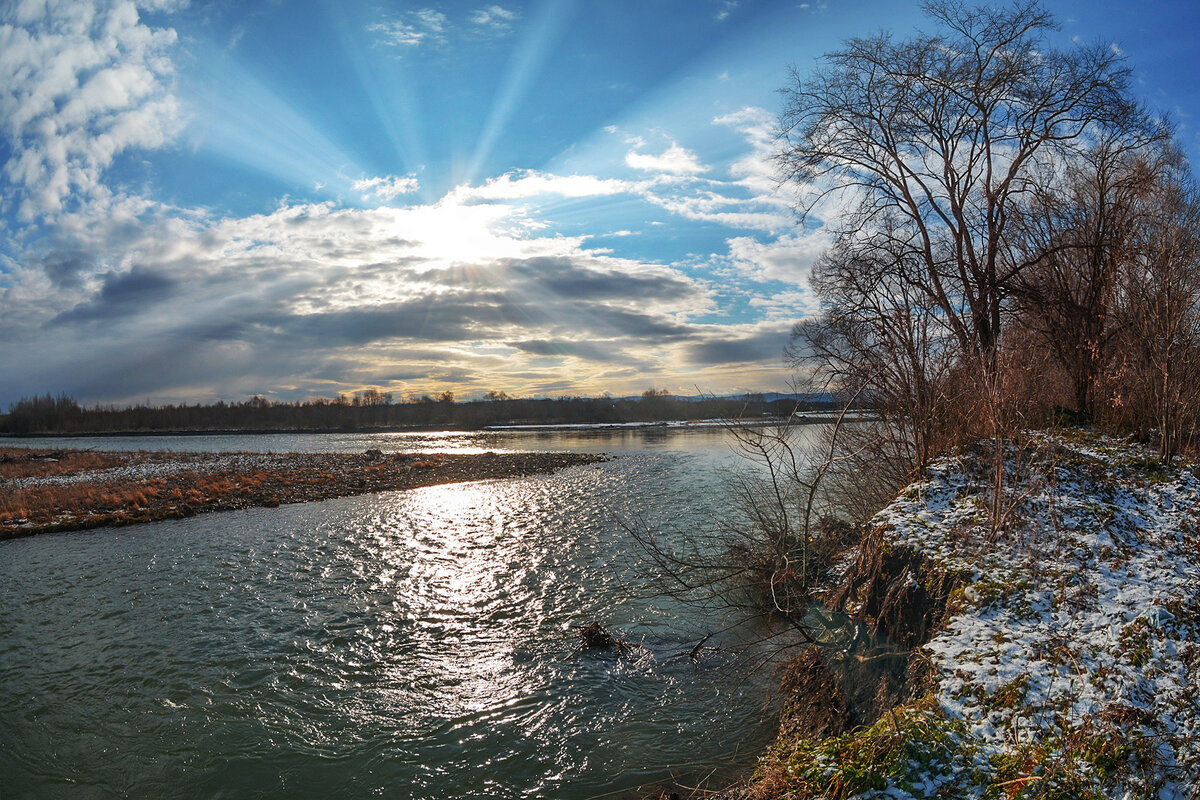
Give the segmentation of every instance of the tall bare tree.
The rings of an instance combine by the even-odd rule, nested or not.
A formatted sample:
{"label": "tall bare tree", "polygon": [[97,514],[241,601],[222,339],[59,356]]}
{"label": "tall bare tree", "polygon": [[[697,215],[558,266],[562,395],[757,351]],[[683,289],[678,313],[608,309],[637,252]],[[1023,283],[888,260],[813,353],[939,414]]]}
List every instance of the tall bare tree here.
{"label": "tall bare tree", "polygon": [[1035,2],[1020,2],[1004,8],[970,7],[958,2],[930,2],[925,9],[941,31],[899,41],[887,33],[848,41],[841,50],[828,54],[811,75],[793,72],[782,122],[782,146],[777,158],[784,175],[808,190],[800,210],[807,215],[828,192],[851,190],[856,198],[852,213],[840,222],[840,235],[902,257],[895,260],[897,275],[936,308],[964,354],[986,372],[993,371],[1000,341],[1004,306],[1016,276],[1027,266],[1010,247],[1010,223],[1015,209],[1032,191],[1036,165],[1068,157],[1095,131],[1124,122],[1132,107],[1125,97],[1129,72],[1113,49],[1101,46],[1057,50],[1045,40],[1053,19]]}
{"label": "tall bare tree", "polygon": [[[811,367],[822,380],[869,403],[877,419],[874,427],[848,430],[842,437],[847,463],[859,477],[871,477],[872,485],[855,485],[851,491],[861,496],[888,495],[909,480],[911,471],[937,454],[955,439],[946,428],[953,418],[949,408],[953,401],[952,377],[957,361],[957,346],[927,295],[900,277],[906,268],[896,263],[907,255],[880,248],[857,247],[848,239],[831,248],[816,264],[810,282],[826,304],[823,315],[797,323],[787,352],[796,368]],[[893,433],[889,436],[876,436],[875,426]],[[860,469],[859,459],[873,466],[867,472]]]}

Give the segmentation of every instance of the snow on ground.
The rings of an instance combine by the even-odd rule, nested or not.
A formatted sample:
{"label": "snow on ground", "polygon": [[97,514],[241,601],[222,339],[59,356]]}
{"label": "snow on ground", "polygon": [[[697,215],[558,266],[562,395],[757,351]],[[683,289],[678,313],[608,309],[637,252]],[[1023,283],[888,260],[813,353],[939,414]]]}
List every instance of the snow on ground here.
{"label": "snow on ground", "polygon": [[[1200,507],[1200,482],[1190,465],[1165,470],[1150,450],[1091,434],[1069,438],[1032,433],[1006,448],[1000,504],[993,504],[995,463],[985,449],[942,459],[874,519],[898,540],[926,554],[942,566],[971,575],[959,614],[926,647],[936,671],[936,705],[965,734],[976,765],[1006,764],[1021,775],[1021,763],[1046,762],[1049,749],[1083,775],[1094,773],[1096,787],[1117,785],[1117,797],[1195,798],[1200,777]],[[1050,780],[1044,767],[1042,777],[1033,769],[1024,781]]]}
{"label": "snow on ground", "polygon": [[306,463],[305,455],[286,453],[190,453],[182,452],[166,455],[132,456],[129,463],[107,468],[54,475],[17,478],[6,480],[0,479],[0,487],[23,489],[44,486],[59,486],[90,482],[142,481],[194,472],[247,471],[273,469],[298,469]]}

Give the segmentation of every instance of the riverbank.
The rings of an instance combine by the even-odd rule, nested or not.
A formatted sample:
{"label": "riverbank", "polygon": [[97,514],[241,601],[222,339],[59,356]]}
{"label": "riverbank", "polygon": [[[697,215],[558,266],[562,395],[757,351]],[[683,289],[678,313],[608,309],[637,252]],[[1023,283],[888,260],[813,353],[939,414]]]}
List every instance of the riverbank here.
{"label": "riverbank", "polygon": [[54,531],[78,530],[192,516],[201,513],[300,502],[449,483],[526,476],[606,460],[604,455],[571,453],[387,454],[375,449],[363,454],[114,452],[20,448],[0,448],[0,540]]}
{"label": "riverbank", "polygon": [[728,419],[724,418],[620,422],[532,423],[490,424],[474,426],[421,425],[364,427],[360,428],[333,427],[271,428],[186,428],[46,431],[30,432],[0,432],[0,440],[10,443],[50,439],[152,437],[200,437],[248,435],[257,436],[289,435],[352,434],[368,435],[389,434],[511,432],[612,431],[724,429],[750,424],[759,427],[832,424],[841,416],[859,421],[870,419],[864,414],[843,415],[838,412],[798,412],[791,415],[762,416],[751,419]]}
{"label": "riverbank", "polygon": [[905,686],[890,689],[890,701],[872,709],[854,708],[815,653],[798,660],[789,676],[793,693],[776,743],[763,759],[753,782],[734,794],[744,798],[1161,798],[1200,797],[1200,483],[1193,464],[1164,468],[1148,449],[1084,432],[1070,436],[1031,434],[1006,445],[1000,503],[991,502],[995,475],[991,451],[984,447],[941,459],[872,520],[873,530],[843,567],[827,599],[914,648]]}

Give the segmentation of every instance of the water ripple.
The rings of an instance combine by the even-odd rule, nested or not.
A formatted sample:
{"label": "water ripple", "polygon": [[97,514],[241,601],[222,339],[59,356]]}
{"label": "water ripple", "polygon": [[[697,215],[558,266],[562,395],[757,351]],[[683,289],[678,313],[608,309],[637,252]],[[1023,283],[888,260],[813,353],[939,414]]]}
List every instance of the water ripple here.
{"label": "water ripple", "polygon": [[[722,669],[699,667],[684,657],[691,632],[722,625],[692,609],[646,603],[638,578],[624,567],[632,553],[616,517],[631,513],[662,522],[706,524],[721,475],[697,455],[630,455],[604,465],[535,478],[449,486],[3,543],[0,551],[0,748],[6,796],[252,797],[256,796],[583,797],[746,759],[731,755],[729,743],[767,736],[762,682],[731,687]],[[597,618],[641,647],[634,657],[621,659],[576,651],[576,627]]]}

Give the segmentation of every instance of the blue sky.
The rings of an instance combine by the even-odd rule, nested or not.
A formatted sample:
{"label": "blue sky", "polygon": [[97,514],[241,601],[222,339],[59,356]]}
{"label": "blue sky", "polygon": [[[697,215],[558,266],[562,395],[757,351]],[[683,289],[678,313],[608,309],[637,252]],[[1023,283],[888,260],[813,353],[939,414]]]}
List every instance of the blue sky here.
{"label": "blue sky", "polygon": [[[238,400],[255,393],[290,400],[374,388],[402,395],[450,390],[464,398],[498,389],[515,395],[628,394],[659,386],[680,393],[786,389],[790,373],[781,355],[792,323],[817,309],[805,276],[828,239],[821,227],[798,228],[790,209],[791,188],[777,186],[771,164],[772,129],[791,64],[803,71],[845,38],[889,29],[903,36],[925,24],[918,4],[889,0],[783,2],[712,0],[470,2],[155,0],[0,0],[0,408],[30,393],[65,392],[85,402]],[[1127,55],[1142,99],[1174,119],[1188,155],[1200,156],[1196,41],[1200,5],[1189,2],[1059,2],[1046,3],[1061,25],[1054,44],[1104,42]]]}

